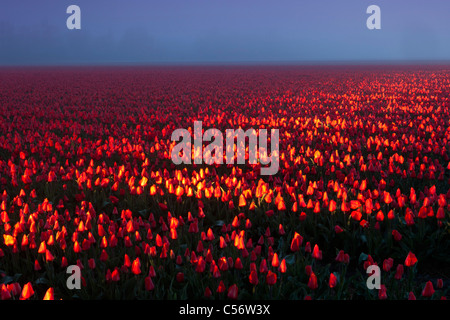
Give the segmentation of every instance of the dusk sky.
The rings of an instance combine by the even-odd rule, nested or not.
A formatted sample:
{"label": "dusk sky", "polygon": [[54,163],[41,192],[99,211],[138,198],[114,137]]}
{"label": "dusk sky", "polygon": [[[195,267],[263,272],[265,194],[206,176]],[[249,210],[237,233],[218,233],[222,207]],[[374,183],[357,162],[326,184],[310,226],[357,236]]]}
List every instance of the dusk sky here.
{"label": "dusk sky", "polygon": [[[450,1],[445,0],[307,0],[128,0],[37,0],[3,1],[0,11],[0,65],[120,64],[197,63],[271,63],[381,61],[450,60]],[[73,4],[81,7],[81,30],[70,30],[66,27],[67,7]],[[366,27],[367,7],[372,4],[381,7],[381,30],[370,30]]]}

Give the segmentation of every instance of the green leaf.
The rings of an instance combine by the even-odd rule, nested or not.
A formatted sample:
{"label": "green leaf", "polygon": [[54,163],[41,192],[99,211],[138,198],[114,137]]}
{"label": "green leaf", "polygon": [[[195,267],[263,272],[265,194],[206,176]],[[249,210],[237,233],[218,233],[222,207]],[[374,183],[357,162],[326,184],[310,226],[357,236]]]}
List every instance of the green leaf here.
{"label": "green leaf", "polygon": [[358,262],[358,264],[361,264],[362,261],[366,261],[368,257],[368,255],[362,252],[359,257]]}
{"label": "green leaf", "polygon": [[295,255],[293,254],[291,254],[284,257],[284,258],[287,264],[291,264],[290,265],[295,263]]}
{"label": "green leaf", "polygon": [[10,276],[4,276],[4,277],[0,279],[0,284],[8,284],[12,282],[14,282],[14,278]]}
{"label": "green leaf", "polygon": [[362,236],[360,237],[362,242],[365,243],[367,243],[367,237],[363,234],[364,235],[360,235]]}
{"label": "green leaf", "polygon": [[226,223],[222,220],[217,220],[214,225],[214,226],[218,226],[221,227]]}
{"label": "green leaf", "polygon": [[147,212],[148,210],[147,209],[143,209],[143,210],[138,211],[138,214],[143,217],[146,218],[147,218],[148,214],[147,216]]}
{"label": "green leaf", "polygon": [[13,276],[13,281],[16,282],[17,282],[22,275],[21,273],[18,273]]}
{"label": "green leaf", "polygon": [[39,278],[35,281],[35,284],[44,284],[44,285],[49,283],[48,279],[47,279],[43,277]]}

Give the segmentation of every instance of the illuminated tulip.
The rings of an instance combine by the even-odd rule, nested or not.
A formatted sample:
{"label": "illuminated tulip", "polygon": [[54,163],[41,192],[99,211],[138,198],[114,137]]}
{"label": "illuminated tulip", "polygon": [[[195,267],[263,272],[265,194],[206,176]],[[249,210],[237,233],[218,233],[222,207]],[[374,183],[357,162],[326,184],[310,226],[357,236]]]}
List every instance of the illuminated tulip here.
{"label": "illuminated tulip", "polygon": [[330,288],[334,288],[337,284],[337,277],[333,274],[335,273],[331,273],[330,275],[329,282],[329,286]]}
{"label": "illuminated tulip", "polygon": [[358,211],[352,211],[351,214],[351,216],[354,220],[359,221],[361,220],[362,214]]}
{"label": "illuminated tulip", "polygon": [[247,205],[245,198],[242,194],[239,196],[239,207],[243,207]]}
{"label": "illuminated tulip", "polygon": [[405,266],[410,267],[417,263],[418,260],[417,259],[415,255],[415,254],[410,251],[407,256],[404,263]]}
{"label": "illuminated tulip", "polygon": [[54,290],[51,286],[46,292],[44,296],[43,300],[54,300]]}
{"label": "illuminated tulip", "polygon": [[11,294],[6,285],[4,284],[2,284],[0,288],[0,300],[7,300],[11,299]]}
{"label": "illuminated tulip", "polygon": [[243,267],[243,265],[241,260],[238,256],[236,259],[236,262],[234,264],[234,268],[238,270],[242,269]]}
{"label": "illuminated tulip", "polygon": [[120,280],[120,276],[118,268],[115,268],[111,274],[111,280],[116,282]]}
{"label": "illuminated tulip", "polygon": [[329,210],[330,212],[334,212],[336,209],[336,201],[332,200],[331,200],[329,204]]}
{"label": "illuminated tulip", "polygon": [[217,293],[221,293],[225,292],[226,288],[222,280],[220,280],[219,284],[216,291]]}
{"label": "illuminated tulip", "polygon": [[50,262],[54,260],[54,256],[52,254],[49,250],[46,250],[45,254],[45,258],[47,262]]}
{"label": "illuminated tulip", "polygon": [[22,290],[21,297],[20,295],[20,300],[27,300],[32,296],[34,295],[34,291],[31,282],[29,282],[25,284]]}
{"label": "illuminated tulip", "polygon": [[281,273],[285,273],[287,270],[286,262],[285,259],[283,259],[280,264],[279,268],[278,269]]}
{"label": "illuminated tulip", "polygon": [[276,252],[273,256],[272,261],[272,267],[279,267],[279,261],[277,253]]}
{"label": "illuminated tulip", "polygon": [[12,246],[16,243],[16,239],[12,236],[10,235],[6,235],[4,234],[3,236],[5,245],[8,246]]}
{"label": "illuminated tulip", "polygon": [[81,252],[81,248],[78,242],[79,241],[75,241],[73,246],[73,250],[75,253],[79,253]]}
{"label": "illuminated tulip", "polygon": [[294,235],[293,240],[292,238],[290,249],[294,252],[298,251],[301,246],[303,239],[303,238],[299,233],[295,232]]}
{"label": "illuminated tulip", "polygon": [[141,265],[139,257],[135,259],[132,264],[131,269],[133,274],[137,275],[141,273],[141,268],[140,270]]}
{"label": "illuminated tulip", "polygon": [[257,272],[256,270],[252,270],[250,273],[249,277],[249,281],[252,285],[256,286],[259,282],[259,281],[258,277]]}
{"label": "illuminated tulip", "polygon": [[213,232],[211,228],[208,228],[207,232],[207,236],[206,237],[208,241],[211,241],[215,239]]}
{"label": "illuminated tulip", "polygon": [[322,258],[322,251],[318,249],[320,248],[318,246],[317,243],[314,247],[313,251],[312,256],[314,259],[321,260]]}
{"label": "illuminated tulip", "polygon": [[405,215],[405,219],[407,226],[411,226],[415,224],[413,216],[411,212],[407,210],[406,214]]}

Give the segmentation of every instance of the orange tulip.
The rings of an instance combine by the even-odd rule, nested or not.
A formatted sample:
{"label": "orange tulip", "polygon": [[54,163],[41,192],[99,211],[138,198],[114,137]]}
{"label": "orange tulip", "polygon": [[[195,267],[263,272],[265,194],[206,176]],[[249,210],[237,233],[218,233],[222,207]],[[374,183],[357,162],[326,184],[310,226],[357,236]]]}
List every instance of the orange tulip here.
{"label": "orange tulip", "polygon": [[54,300],[54,290],[51,286],[46,292],[44,296],[43,300]]}
{"label": "orange tulip", "polygon": [[29,282],[25,284],[22,290],[21,297],[20,295],[20,300],[27,300],[32,296],[34,295],[34,291],[31,282]]}

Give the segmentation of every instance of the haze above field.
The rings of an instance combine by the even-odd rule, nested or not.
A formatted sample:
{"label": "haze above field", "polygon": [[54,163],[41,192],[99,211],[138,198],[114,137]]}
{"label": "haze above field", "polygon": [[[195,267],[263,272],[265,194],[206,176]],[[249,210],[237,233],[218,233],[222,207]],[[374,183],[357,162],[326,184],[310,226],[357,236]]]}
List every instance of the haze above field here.
{"label": "haze above field", "polygon": [[[27,1],[3,3],[0,10],[0,65],[122,64],[247,63],[316,63],[368,61],[442,61],[450,59],[450,18],[450,2],[439,0],[423,1],[349,0],[342,1],[328,0],[312,1],[290,0],[250,0],[246,1],[228,0],[173,0],[159,1],[137,0],[129,2],[115,0]],[[381,9],[381,30],[369,30],[366,26],[367,6],[377,4]],[[67,7],[74,4],[81,8],[81,30],[67,30]]]}

